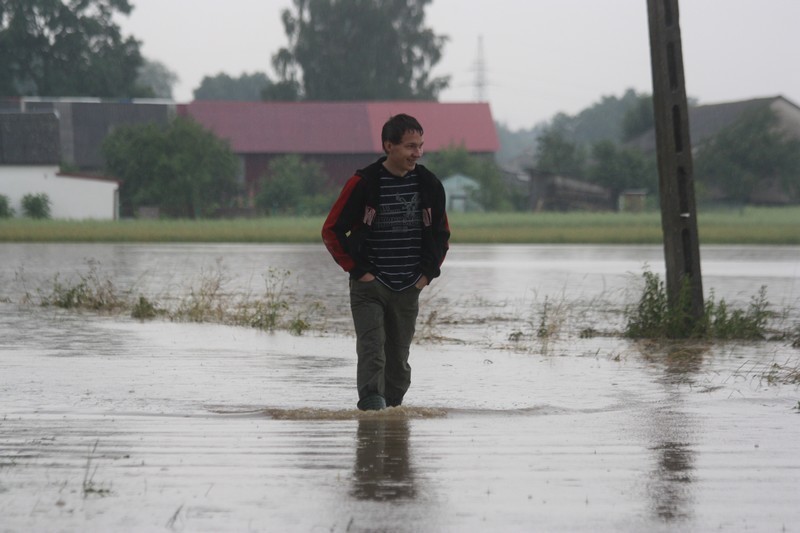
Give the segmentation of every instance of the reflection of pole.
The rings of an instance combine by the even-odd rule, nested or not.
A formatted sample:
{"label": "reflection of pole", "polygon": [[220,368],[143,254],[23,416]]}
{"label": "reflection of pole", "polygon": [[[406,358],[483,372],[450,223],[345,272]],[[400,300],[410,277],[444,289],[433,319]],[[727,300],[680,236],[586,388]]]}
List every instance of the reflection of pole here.
{"label": "reflection of pole", "polygon": [[[688,107],[685,86],[678,7],[678,0],[647,0],[648,10],[653,88],[653,96],[659,177],[659,184],[666,269],[666,283],[670,308],[674,310],[680,305],[686,305],[690,317],[697,319],[702,317],[704,310],[696,211],[694,191],[692,153],[689,132]],[[688,301],[681,301],[681,288],[685,282],[689,285]],[[688,335],[690,323],[683,330]]]}

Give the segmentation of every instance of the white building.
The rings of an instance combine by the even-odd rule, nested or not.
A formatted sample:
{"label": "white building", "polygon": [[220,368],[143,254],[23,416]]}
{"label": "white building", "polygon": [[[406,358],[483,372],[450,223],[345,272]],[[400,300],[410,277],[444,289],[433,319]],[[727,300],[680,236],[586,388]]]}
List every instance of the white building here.
{"label": "white building", "polygon": [[118,216],[118,207],[119,181],[83,175],[65,174],[59,173],[59,166],[17,165],[0,165],[0,193],[8,198],[17,216],[23,215],[22,198],[28,194],[46,194],[50,201],[50,216],[55,219],[83,219],[116,220]]}
{"label": "white building", "polygon": [[26,195],[45,194],[49,200],[51,217],[58,219],[90,219],[113,220],[118,218],[118,194],[120,182],[95,175],[63,173],[59,172],[61,157],[59,130],[59,117],[57,113],[47,112],[21,113],[17,112],[0,112],[0,194],[8,198],[11,207],[18,217],[23,215],[22,200]]}

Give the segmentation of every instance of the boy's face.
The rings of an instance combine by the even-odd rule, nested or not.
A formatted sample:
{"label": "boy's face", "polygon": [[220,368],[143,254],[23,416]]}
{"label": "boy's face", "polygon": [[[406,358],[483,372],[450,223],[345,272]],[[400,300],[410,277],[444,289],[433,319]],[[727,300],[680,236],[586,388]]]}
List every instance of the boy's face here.
{"label": "boy's face", "polygon": [[384,142],[384,148],[387,154],[387,158],[384,164],[392,173],[402,176],[415,169],[417,161],[423,155],[423,137],[418,131],[406,131],[403,136],[400,143],[396,144],[389,141]]}

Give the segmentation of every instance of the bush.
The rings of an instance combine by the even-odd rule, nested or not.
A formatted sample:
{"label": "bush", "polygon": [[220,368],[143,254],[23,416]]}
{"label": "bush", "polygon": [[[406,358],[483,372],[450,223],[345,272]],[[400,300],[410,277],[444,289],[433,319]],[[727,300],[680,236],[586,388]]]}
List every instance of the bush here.
{"label": "bush", "polygon": [[[771,313],[767,310],[766,287],[762,286],[757,296],[752,297],[748,309],[730,309],[724,299],[716,302],[713,293],[705,302],[704,317],[693,324],[688,311],[689,288],[687,283],[682,288],[678,303],[674,308],[670,307],[664,284],[658,275],[646,270],[643,274],[645,284],[642,294],[635,308],[626,310],[627,320],[625,335],[630,338],[680,338],[684,337],[718,339],[745,339],[750,340],[765,339],[767,331],[767,323]],[[687,329],[686,324],[692,324]]]}
{"label": "bush", "polygon": [[51,209],[51,201],[46,193],[41,193],[37,194],[26,194],[22,199],[22,206],[25,216],[35,219],[49,219],[51,216],[50,207]]}
{"label": "bush", "polygon": [[14,211],[10,204],[10,201],[8,197],[4,195],[0,195],[0,219],[5,219],[13,217]]}
{"label": "bush", "polygon": [[327,178],[320,164],[314,161],[307,161],[296,155],[288,155],[274,159],[270,164],[267,175],[263,176],[260,185],[260,189],[255,199],[256,206],[265,213],[274,214],[281,214],[318,215],[327,213],[335,197],[326,194],[326,184]]}

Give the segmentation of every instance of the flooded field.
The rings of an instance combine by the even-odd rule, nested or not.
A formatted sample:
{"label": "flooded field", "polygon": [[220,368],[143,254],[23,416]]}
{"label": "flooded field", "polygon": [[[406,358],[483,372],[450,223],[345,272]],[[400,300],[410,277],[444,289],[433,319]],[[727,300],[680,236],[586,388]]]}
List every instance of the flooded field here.
{"label": "flooded field", "polygon": [[[440,279],[423,295],[418,342],[412,349],[413,382],[404,407],[366,415],[355,410],[355,360],[348,313],[345,276],[319,246],[210,245],[10,245],[0,248],[0,531],[799,531],[800,526],[800,389],[790,377],[800,366],[800,351],[787,340],[660,346],[622,339],[623,308],[638,298],[644,264],[659,273],[663,263],[659,247],[537,246],[457,246],[451,251]],[[304,336],[214,324],[175,323],[36,306],[35,295],[52,284],[56,272],[64,283],[86,271],[88,259],[120,290],[161,302],[177,301],[207,277],[221,276],[227,294],[262,292],[270,268],[289,271],[284,290],[293,306],[319,305]],[[704,287],[735,305],[744,305],[765,284],[778,329],[800,324],[800,247],[713,247],[702,249]],[[555,328],[545,341],[534,334],[544,319]],[[579,334],[587,327],[604,334],[586,339]]]}

